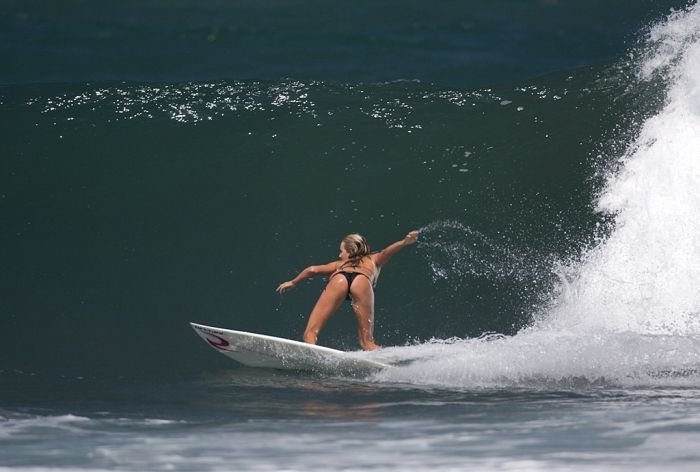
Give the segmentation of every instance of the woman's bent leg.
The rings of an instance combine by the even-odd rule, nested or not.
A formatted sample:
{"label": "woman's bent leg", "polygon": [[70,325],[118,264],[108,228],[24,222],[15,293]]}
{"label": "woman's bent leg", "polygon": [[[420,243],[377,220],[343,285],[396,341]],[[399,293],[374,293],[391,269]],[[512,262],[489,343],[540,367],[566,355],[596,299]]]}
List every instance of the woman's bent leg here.
{"label": "woman's bent leg", "polygon": [[360,346],[363,350],[374,350],[380,347],[375,343],[373,335],[374,323],[374,292],[371,283],[364,277],[357,277],[353,282],[351,289],[352,301],[352,306],[355,313],[358,326],[358,334]]}
{"label": "woman's bent leg", "polygon": [[328,283],[318,300],[310,315],[304,334],[304,342],[311,344],[317,344],[318,335],[326,323],[341,305],[347,294],[348,284],[345,276],[334,276]]}

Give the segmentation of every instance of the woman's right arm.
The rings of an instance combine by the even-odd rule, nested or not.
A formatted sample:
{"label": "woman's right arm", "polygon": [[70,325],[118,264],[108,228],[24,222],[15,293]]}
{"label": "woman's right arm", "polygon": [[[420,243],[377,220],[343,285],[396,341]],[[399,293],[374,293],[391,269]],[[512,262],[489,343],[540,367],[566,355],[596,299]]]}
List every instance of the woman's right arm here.
{"label": "woman's right arm", "polygon": [[338,262],[333,262],[323,265],[309,266],[299,273],[294,279],[284,282],[277,287],[276,292],[282,293],[292,288],[294,288],[297,283],[303,280],[319,276],[329,276],[337,270]]}

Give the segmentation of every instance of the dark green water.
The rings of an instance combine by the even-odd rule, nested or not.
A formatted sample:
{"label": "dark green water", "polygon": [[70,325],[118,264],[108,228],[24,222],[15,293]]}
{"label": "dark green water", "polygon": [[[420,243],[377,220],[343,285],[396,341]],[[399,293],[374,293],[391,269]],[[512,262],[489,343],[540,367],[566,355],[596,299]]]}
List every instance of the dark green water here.
{"label": "dark green water", "polygon": [[[700,122],[697,111],[698,8],[686,2],[558,1],[436,2],[192,1],[169,2],[1,2],[0,7],[0,182],[0,471],[207,470],[695,470],[700,356],[698,242],[697,155]],[[395,257],[383,271],[376,290],[376,338],[385,348],[371,358],[400,366],[362,379],[244,368],[212,351],[191,331],[189,321],[298,339],[325,280],[312,280],[281,296],[274,289],[306,266],[335,260],[340,239],[350,232],[363,232],[378,250],[414,229],[422,230],[419,243]],[[345,305],[321,334],[320,343],[343,350],[357,349],[355,318]]]}
{"label": "dark green water", "polygon": [[90,2],[75,0],[58,3],[48,0],[4,0],[0,6],[0,60],[7,65],[0,74],[0,83],[11,84],[118,80],[147,81],[277,80],[284,78],[352,83],[418,79],[457,87],[490,86],[504,82],[521,81],[536,75],[600,63],[622,54],[640,35],[641,30],[673,9],[687,5],[688,1],[672,0],[603,1],[529,0],[424,1],[420,0],[370,0],[328,2],[317,0],[234,1],[210,0],[196,1],[129,0],[100,2],[99,8]]}
{"label": "dark green water", "polygon": [[[656,92],[630,92],[632,66],[618,58],[670,4],[534,2],[410,3],[394,10],[391,2],[362,2],[350,10],[346,5],[296,1],[226,5],[218,2],[162,4],[158,2],[107,4],[100,12],[85,2],[6,4],[1,22],[6,62],[0,101],[1,140],[2,354],[7,369],[128,372],[138,368],[168,369],[173,363],[169,345],[185,350],[176,368],[197,368],[208,356],[191,343],[188,320],[296,338],[323,283],[318,280],[283,298],[273,288],[307,265],[334,260],[339,239],[349,232],[363,232],[378,250],[415,228],[425,228],[423,245],[393,261],[378,287],[377,334],[384,345],[400,345],[415,339],[475,336],[487,331],[512,334],[524,326],[551,296],[554,263],[576,256],[600,234],[601,215],[592,210],[607,164],[615,160]],[[345,311],[328,327],[323,343],[347,349],[355,345],[352,321]],[[270,55],[273,45],[285,54],[282,63]],[[323,63],[322,73],[310,66],[309,61]],[[444,59],[457,48],[460,58]],[[436,60],[448,69],[431,67]]]}
{"label": "dark green water", "polygon": [[[283,297],[273,293],[276,285],[310,264],[333,261],[339,239],[349,232],[363,231],[378,250],[412,229],[426,227],[420,245],[391,262],[378,286],[377,333],[383,344],[393,345],[430,337],[477,336],[486,331],[513,333],[530,321],[532,306],[550,286],[552,263],[573,253],[593,237],[599,219],[590,208],[595,192],[594,140],[609,133],[597,73],[580,71],[571,76],[554,76],[520,89],[458,91],[412,83],[355,86],[299,82],[76,86],[67,91],[38,94],[33,88],[11,88],[3,102],[9,138],[4,142],[3,181],[5,263],[6,311],[13,342],[4,344],[23,369],[53,368],[118,369],[139,359],[141,367],[169,365],[172,353],[164,345],[193,350],[177,366],[202,363],[186,322],[191,320],[296,338],[323,281],[314,281]],[[328,328],[324,343],[345,348],[354,347],[353,321],[348,308]],[[29,343],[60,349],[60,358],[24,354]],[[447,254],[440,238],[462,249]],[[132,345],[126,354],[119,349],[127,339]]]}

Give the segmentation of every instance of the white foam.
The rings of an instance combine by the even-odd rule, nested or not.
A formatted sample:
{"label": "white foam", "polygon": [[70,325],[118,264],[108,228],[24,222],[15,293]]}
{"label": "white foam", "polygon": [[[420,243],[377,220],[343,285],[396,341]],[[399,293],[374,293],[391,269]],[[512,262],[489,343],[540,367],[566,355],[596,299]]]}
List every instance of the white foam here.
{"label": "white foam", "polygon": [[20,435],[25,436],[32,435],[32,432],[38,428],[44,429],[51,428],[67,431],[76,432],[80,430],[80,426],[90,422],[89,418],[69,414],[65,415],[49,416],[12,415],[0,421],[0,439]]}
{"label": "white foam", "polygon": [[645,52],[638,66],[641,80],[663,81],[666,86],[666,100],[658,113],[643,123],[637,137],[622,157],[620,171],[610,177],[598,203],[598,210],[614,215],[614,229],[607,239],[593,249],[576,265],[566,267],[556,302],[530,327],[511,337],[433,342],[422,345],[384,350],[375,356],[389,362],[413,361],[405,365],[379,374],[379,380],[452,387],[537,386],[608,383],[624,385],[700,385],[700,9],[697,5],[673,14],[650,30]]}
{"label": "white foam", "polygon": [[33,467],[31,466],[27,467],[23,466],[13,467],[0,467],[0,472],[114,472],[114,469],[91,468],[77,467],[79,466],[71,467],[72,466],[64,467]]}
{"label": "white foam", "polygon": [[379,355],[384,362],[408,362],[408,364],[377,373],[377,380],[420,385],[456,388],[472,387],[487,388],[515,387],[532,388],[574,388],[600,385],[625,387],[658,385],[689,386],[700,386],[700,336],[675,336],[641,335],[635,333],[591,334],[535,329],[526,329],[514,336],[482,339],[435,341],[415,346],[384,349]]}
{"label": "white foam", "polygon": [[71,414],[59,415],[36,416],[32,415],[12,413],[7,416],[0,417],[0,439],[4,439],[16,437],[28,438],[41,436],[52,430],[62,433],[70,433],[78,435],[90,435],[92,427],[98,424],[105,424],[132,426],[144,426],[150,428],[157,428],[177,424],[185,424],[185,421],[154,418],[137,419],[123,418],[105,418],[95,419]]}
{"label": "white foam", "polygon": [[[650,45],[653,51],[641,65],[643,76],[651,80],[669,80],[667,99],[662,110],[643,124],[638,137],[622,158],[622,171],[611,177],[598,203],[598,209],[615,215],[615,230],[605,242],[591,252],[577,271],[566,296],[548,318],[550,324],[586,331],[629,331],[642,334],[700,334],[700,182],[700,9],[696,6],[683,13],[676,13],[650,31]],[[653,71],[659,72],[663,77],[655,77]]]}

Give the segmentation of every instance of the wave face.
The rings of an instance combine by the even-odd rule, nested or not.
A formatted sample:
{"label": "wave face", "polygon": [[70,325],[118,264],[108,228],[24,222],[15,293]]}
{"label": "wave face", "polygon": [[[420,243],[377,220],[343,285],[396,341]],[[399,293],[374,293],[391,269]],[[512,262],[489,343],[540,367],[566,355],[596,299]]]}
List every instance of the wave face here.
{"label": "wave face", "polygon": [[[594,73],[586,71],[577,76],[556,76],[517,88],[457,90],[411,82],[351,86],[321,82],[230,82],[148,85],[130,84],[18,87],[5,90],[3,114],[9,137],[3,144],[7,170],[2,176],[5,224],[0,231],[6,248],[4,281],[10,292],[4,308],[13,329],[4,333],[13,356],[34,367],[54,362],[44,350],[59,346],[81,366],[97,360],[110,368],[132,355],[168,364],[162,345],[175,342],[198,360],[188,320],[292,338],[302,331],[307,314],[323,283],[317,279],[280,298],[273,289],[307,265],[335,260],[340,238],[351,232],[363,231],[377,250],[416,228],[424,228],[420,244],[397,257],[384,272],[378,287],[377,330],[384,344],[404,344],[406,339],[479,335],[486,330],[512,334],[532,320],[532,305],[541,304],[554,280],[549,263],[578,252],[599,219],[590,206],[594,192],[588,148],[580,143],[605,130],[596,103],[604,101]],[[324,344],[350,349],[356,346],[354,322],[347,306],[325,331]],[[139,351],[122,352],[120,341],[135,340]],[[81,355],[86,350],[99,352],[94,359]],[[571,118],[577,127],[560,125]]]}
{"label": "wave face", "polygon": [[[206,365],[229,365],[200,345],[188,326],[189,321],[292,338],[298,337],[324,281],[315,280],[280,298],[273,289],[307,265],[334,260],[340,238],[349,232],[364,232],[377,250],[416,228],[423,230],[419,244],[396,257],[383,272],[377,290],[377,340],[390,348],[374,355],[407,365],[381,377],[387,381],[463,386],[584,381],[695,381],[698,323],[696,198],[698,126],[697,7],[688,7],[653,27],[629,62],[596,65],[526,81],[510,75],[511,85],[463,86],[407,80],[366,83],[303,79],[176,81],[137,76],[137,82],[108,81],[36,84],[34,78],[0,89],[3,169],[0,175],[2,320],[0,370],[120,375],[176,374]],[[322,333],[321,343],[344,349],[356,349],[354,318],[346,306]]]}
{"label": "wave face", "polygon": [[697,191],[700,181],[700,10],[697,6],[676,12],[649,30],[647,43],[637,52],[632,66],[637,75],[633,87],[648,90],[650,82],[666,87],[661,107],[640,122],[636,134],[617,164],[617,171],[610,174],[597,199],[596,211],[610,215],[611,231],[574,263],[562,264],[556,269],[561,278],[550,306],[538,313],[532,325],[511,336],[487,336],[480,339],[436,341],[387,353],[388,358],[413,357],[419,361],[385,376],[393,380],[455,386],[488,386],[653,385],[700,386],[700,198]]}

